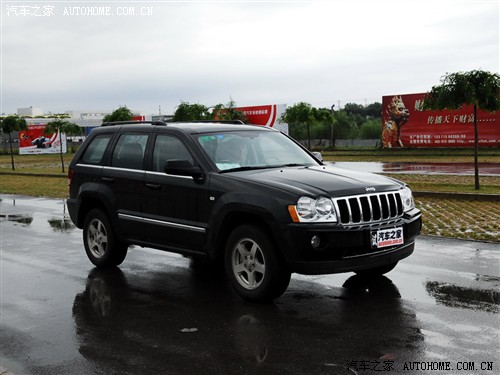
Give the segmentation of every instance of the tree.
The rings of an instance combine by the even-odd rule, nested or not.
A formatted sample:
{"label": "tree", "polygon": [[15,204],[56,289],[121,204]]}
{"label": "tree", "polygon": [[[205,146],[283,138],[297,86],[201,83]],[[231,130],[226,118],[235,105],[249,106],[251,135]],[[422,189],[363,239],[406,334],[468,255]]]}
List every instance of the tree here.
{"label": "tree", "polygon": [[359,104],[353,103],[347,103],[346,105],[345,103],[343,110],[349,114],[356,114],[360,115],[364,117],[365,115],[365,107]]}
{"label": "tree", "polygon": [[308,147],[310,150],[310,128],[311,124],[314,120],[311,104],[304,102],[300,102],[286,108],[285,112],[282,115],[280,120],[283,122],[288,123],[290,127],[300,127],[304,125],[306,126],[307,130]]}
{"label": "tree", "polygon": [[360,126],[359,131],[359,137],[362,139],[380,139],[381,135],[381,127],[380,120],[378,119],[371,119],[373,120],[368,120]]}
{"label": "tree", "polygon": [[132,111],[125,106],[121,106],[110,114],[106,115],[103,120],[103,122],[125,121],[129,121],[133,119],[133,115]]}
{"label": "tree", "polygon": [[80,135],[82,132],[82,128],[75,124],[65,120],[59,119],[61,118],[56,118],[55,120],[48,123],[45,128],[44,131],[45,134],[52,134],[57,133],[59,137],[60,147],[60,156],[62,168],[62,173],[65,173],[63,154],[62,139],[62,133],[66,133],[68,135]]}
{"label": "tree", "polygon": [[359,104],[353,103],[349,103],[345,104],[343,110],[347,112],[350,115],[358,115],[364,118],[369,117],[381,118],[382,112],[382,103],[377,102],[364,106]]}
{"label": "tree", "polygon": [[209,108],[204,105],[200,104],[190,104],[186,102],[182,102],[177,108],[174,114],[173,121],[185,121],[206,120],[210,118]]}
{"label": "tree", "polygon": [[474,154],[475,176],[475,189],[480,190],[479,178],[478,157],[479,143],[477,109],[493,112],[500,109],[500,75],[496,73],[492,73],[480,70],[475,70],[467,72],[462,72],[447,74],[441,78],[442,84],[434,86],[426,95],[423,105],[423,110],[436,109],[458,109],[464,104],[473,105],[474,129]]}
{"label": "tree", "polygon": [[243,122],[247,122],[248,120],[244,113],[240,111],[236,108],[236,104],[232,97],[227,105],[220,104],[214,105],[211,115],[211,119],[216,120],[226,121],[235,120],[239,120]]}
{"label": "tree", "polygon": [[9,136],[9,140],[11,159],[12,170],[15,170],[15,166],[14,161],[12,143],[12,138],[11,133],[17,131],[27,130],[27,124],[26,120],[16,115],[11,115],[1,119],[1,129],[3,133],[7,133]]}
{"label": "tree", "polygon": [[334,131],[334,139],[342,139],[355,138],[358,128],[354,117],[349,115],[344,110],[334,111],[335,124]]}
{"label": "tree", "polygon": [[365,107],[365,115],[370,117],[377,118],[381,118],[382,116],[382,103],[378,102],[374,102]]}
{"label": "tree", "polygon": [[334,130],[335,120],[332,113],[331,109],[325,108],[318,108],[320,109],[313,108],[314,123],[313,132],[313,137],[316,139],[320,138],[320,145],[322,139],[330,139],[332,148],[334,144]]}

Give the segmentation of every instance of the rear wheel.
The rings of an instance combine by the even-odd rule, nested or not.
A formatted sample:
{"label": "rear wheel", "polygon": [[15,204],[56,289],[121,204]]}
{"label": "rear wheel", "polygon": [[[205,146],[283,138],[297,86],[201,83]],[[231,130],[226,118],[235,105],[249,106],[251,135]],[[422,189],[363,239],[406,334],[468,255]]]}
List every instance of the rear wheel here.
{"label": "rear wheel", "polygon": [[272,243],[266,233],[256,226],[250,225],[242,225],[234,230],[229,237],[226,245],[225,256],[225,261],[226,273],[233,287],[239,295],[245,299],[260,302],[269,301],[280,296],[287,288],[289,284],[291,275],[283,261],[279,257]]}
{"label": "rear wheel", "polygon": [[107,216],[101,209],[93,209],[87,215],[84,223],[83,232],[83,239],[86,252],[89,259],[95,266],[102,267],[107,267],[116,266],[122,263],[126,256],[129,245],[118,240]]}
{"label": "rear wheel", "polygon": [[360,276],[367,277],[379,276],[387,273],[391,271],[395,268],[398,263],[399,262],[393,262],[395,263],[388,264],[384,266],[374,268],[360,271],[356,271],[355,273]]}

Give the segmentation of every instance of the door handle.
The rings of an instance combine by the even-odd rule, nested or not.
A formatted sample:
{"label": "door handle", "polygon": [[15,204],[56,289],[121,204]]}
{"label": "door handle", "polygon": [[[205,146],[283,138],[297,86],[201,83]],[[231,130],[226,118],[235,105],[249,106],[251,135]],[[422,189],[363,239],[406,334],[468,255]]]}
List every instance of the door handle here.
{"label": "door handle", "polygon": [[103,182],[114,183],[115,181],[115,179],[113,178],[106,177],[102,177],[101,179]]}

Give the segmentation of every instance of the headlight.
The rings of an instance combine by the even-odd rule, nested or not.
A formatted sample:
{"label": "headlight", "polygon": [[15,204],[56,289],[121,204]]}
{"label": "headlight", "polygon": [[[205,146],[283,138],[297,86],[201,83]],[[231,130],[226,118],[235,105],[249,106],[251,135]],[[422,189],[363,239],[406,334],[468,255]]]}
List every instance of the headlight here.
{"label": "headlight", "polygon": [[321,197],[317,199],[306,197],[302,197],[298,200],[296,205],[290,205],[288,208],[293,221],[296,222],[337,222],[337,217],[333,203],[331,199],[327,197]]}
{"label": "headlight", "polygon": [[412,192],[408,187],[404,187],[400,192],[401,197],[403,206],[403,209],[405,212],[410,210],[414,208],[414,202],[412,194]]}

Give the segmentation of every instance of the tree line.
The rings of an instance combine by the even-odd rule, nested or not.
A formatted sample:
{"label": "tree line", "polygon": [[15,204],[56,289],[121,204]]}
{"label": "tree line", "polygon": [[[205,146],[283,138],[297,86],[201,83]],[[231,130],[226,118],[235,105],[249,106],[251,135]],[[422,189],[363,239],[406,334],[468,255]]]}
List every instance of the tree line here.
{"label": "tree line", "polygon": [[[306,102],[299,102],[287,108],[280,120],[288,124],[290,136],[298,140],[308,140],[312,139],[329,140],[330,144],[334,144],[336,139],[380,139],[382,126],[381,121],[382,104],[378,102],[365,106],[353,103],[346,104],[343,109],[337,110],[325,108],[317,108]],[[231,100],[227,105],[221,104],[211,107],[201,104],[191,104],[183,101],[176,109],[172,121],[220,120],[239,120],[248,123],[246,116],[238,110],[235,102]]]}

